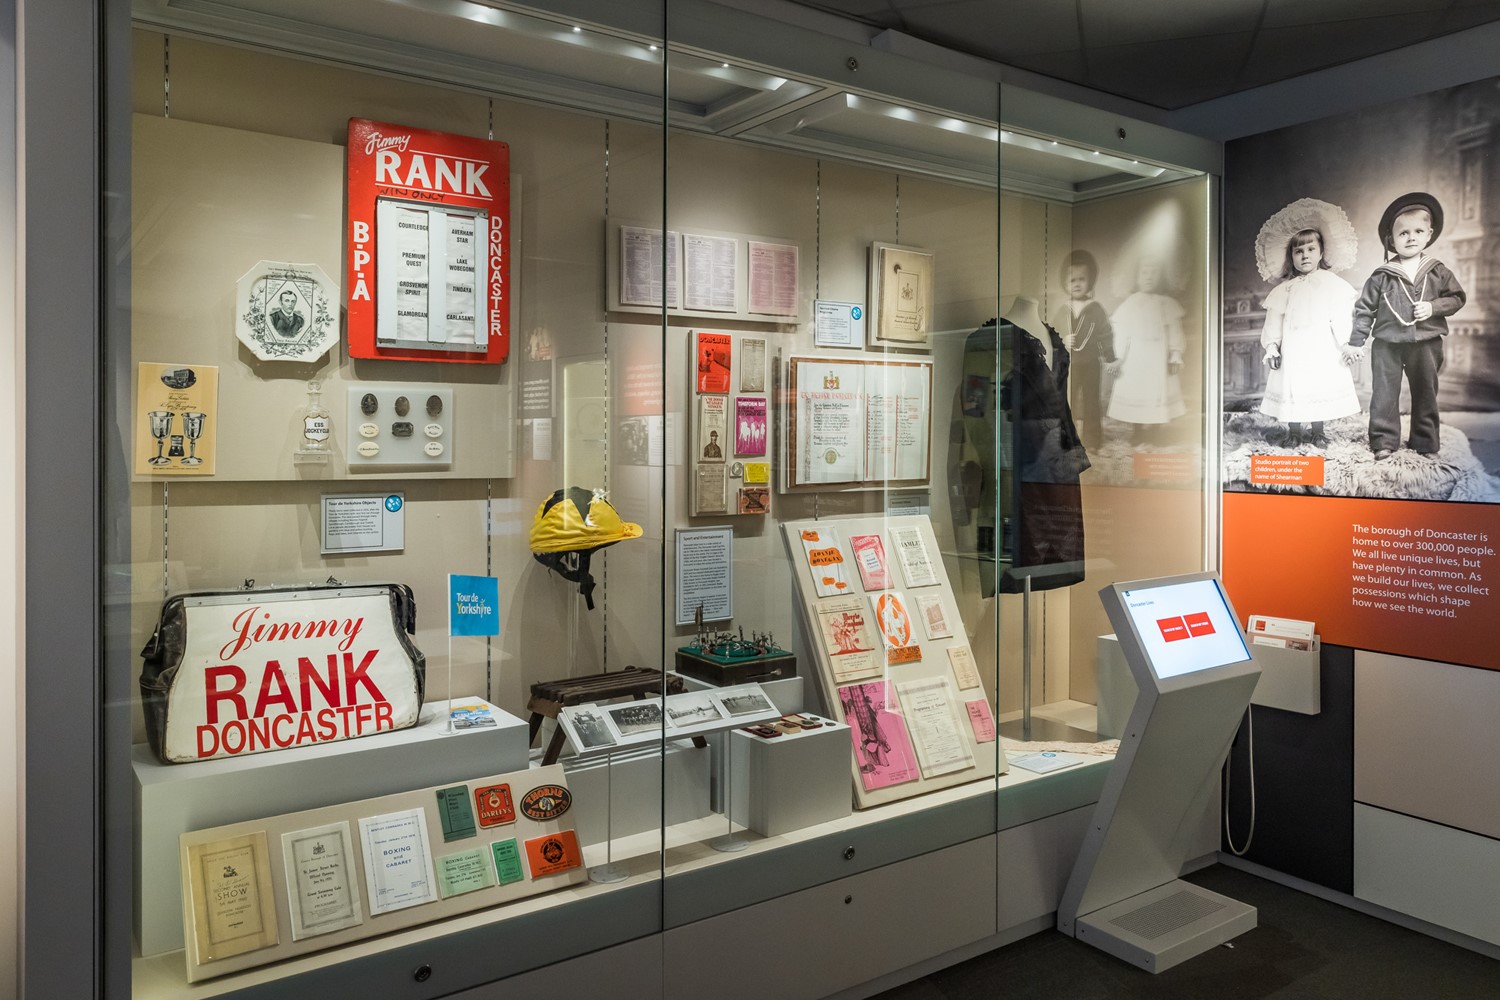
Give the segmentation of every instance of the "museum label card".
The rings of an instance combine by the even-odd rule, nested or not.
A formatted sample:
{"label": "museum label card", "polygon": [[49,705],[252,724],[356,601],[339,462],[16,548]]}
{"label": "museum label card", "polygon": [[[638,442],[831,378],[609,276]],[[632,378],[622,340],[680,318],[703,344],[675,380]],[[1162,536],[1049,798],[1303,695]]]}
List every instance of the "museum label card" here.
{"label": "museum label card", "polygon": [[921,587],[935,585],[939,582],[920,529],[915,526],[892,526],[889,530],[894,548],[901,565],[906,587]]}
{"label": "museum label card", "polygon": [[839,688],[839,698],[852,739],[856,767],[865,791],[872,791],[919,779],[920,771],[904,722],[892,704],[892,689],[889,681],[872,681]]}
{"label": "museum label card", "polygon": [[578,867],[583,863],[575,832],[571,830],[562,830],[555,833],[527,840],[525,844],[528,862],[533,879],[560,873]]}
{"label": "museum label card", "polygon": [[467,785],[460,785],[437,790],[436,795],[444,841],[449,842],[475,836],[477,832],[474,815],[470,803],[470,793]]}
{"label": "museum label card", "polygon": [[735,418],[735,454],[741,456],[762,456],[766,454],[768,432],[767,409],[767,400],[763,397],[742,397],[736,397]]}
{"label": "museum label card", "polygon": [[918,595],[915,600],[918,614],[929,639],[950,638],[954,634],[948,622],[941,594]]}
{"label": "museum label card", "polygon": [[361,924],[363,920],[352,860],[352,838],[347,821],[282,834],[282,854],[285,871],[293,940],[300,940]]}
{"label": "museum label card", "polygon": [[820,597],[837,596],[851,591],[836,530],[830,527],[821,526],[802,530],[800,534],[805,556],[813,579],[816,593]]}
{"label": "museum label card", "polygon": [[279,943],[275,903],[273,898],[268,845],[265,831],[208,843],[187,846],[188,879],[193,921],[195,957],[199,965],[270,947]]}
{"label": "museum label card", "polygon": [[732,528],[716,527],[677,530],[675,559],[677,588],[676,625],[692,625],[701,607],[703,621],[721,621],[733,618],[732,572]]}
{"label": "museum label card", "polygon": [[974,767],[974,758],[956,717],[950,688],[946,678],[936,677],[896,683],[903,712],[924,777],[929,778]]}
{"label": "museum label card", "polygon": [[519,846],[515,838],[492,843],[491,849],[496,875],[500,886],[522,881],[525,877]]}
{"label": "museum label card", "polygon": [[777,316],[795,316],[798,312],[799,284],[799,246],[748,241],[749,313]]}
{"label": "museum label card", "polygon": [[863,587],[867,591],[881,591],[891,588],[891,583],[883,540],[879,534],[850,535],[850,542]]}
{"label": "museum label card", "polygon": [[481,847],[436,858],[437,876],[440,894],[443,899],[494,886],[496,884],[490,861]]}
{"label": "museum label card", "polygon": [[815,305],[815,346],[822,347],[860,348],[865,344],[865,316],[862,304],[829,300],[816,300]]}
{"label": "museum label card", "polygon": [[403,811],[359,819],[371,914],[382,914],[434,901],[438,898],[435,889],[424,808]]}
{"label": "museum label card", "polygon": [[994,720],[988,701],[984,699],[965,701],[965,706],[976,743],[984,743],[993,742],[996,738],[996,730]]}
{"label": "museum label card", "polygon": [[883,665],[877,654],[874,639],[869,627],[868,605],[857,594],[820,601],[815,608],[826,651],[829,655],[831,670],[836,683],[840,684],[878,674]]}
{"label": "museum label card", "polygon": [[889,591],[870,596],[876,626],[883,639],[887,664],[902,664],[921,660],[920,644],[916,644],[914,626],[903,595],[895,591]]}
{"label": "museum label card", "polygon": [[498,784],[476,788],[474,792],[475,803],[480,827],[487,828],[515,822],[516,814],[509,784]]}
{"label": "museum label card", "polygon": [[756,337],[741,337],[740,342],[740,391],[745,392],[766,392],[766,339]]}
{"label": "museum label card", "polygon": [[966,645],[948,647],[947,654],[957,686],[961,691],[979,687],[982,682],[970,647]]}

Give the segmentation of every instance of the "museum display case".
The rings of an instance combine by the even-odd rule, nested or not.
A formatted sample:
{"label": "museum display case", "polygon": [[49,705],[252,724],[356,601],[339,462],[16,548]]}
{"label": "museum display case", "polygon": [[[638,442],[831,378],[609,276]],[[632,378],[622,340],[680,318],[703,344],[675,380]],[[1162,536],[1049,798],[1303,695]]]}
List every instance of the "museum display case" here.
{"label": "museum display case", "polygon": [[[1096,594],[1106,583],[1209,565],[1215,404],[1215,149],[1107,115],[883,47],[870,48],[712,3],[286,3],[248,0],[209,6],[138,0],[130,40],[129,150],[127,236],[114,258],[130,309],[107,329],[104,425],[108,612],[105,825],[127,831],[106,852],[133,875],[105,943],[129,968],[111,988],[136,997],[451,994],[666,936],[640,995],[676,994],[730,959],[703,943],[725,919],[762,924],[771,954],[797,925],[757,917],[821,891],[846,927],[812,996],[1030,926],[1055,907],[1068,842],[1098,791],[1131,696]],[[899,946],[848,963],[873,915],[846,880],[916,879]],[[936,892],[932,864],[964,866],[963,890]]]}

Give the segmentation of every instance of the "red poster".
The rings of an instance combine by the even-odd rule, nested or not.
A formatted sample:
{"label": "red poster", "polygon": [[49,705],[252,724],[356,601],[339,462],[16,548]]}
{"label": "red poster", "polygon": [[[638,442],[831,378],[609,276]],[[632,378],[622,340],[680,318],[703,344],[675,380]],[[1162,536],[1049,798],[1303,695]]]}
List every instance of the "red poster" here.
{"label": "red poster", "polygon": [[732,338],[727,334],[700,332],[696,335],[697,380],[696,385],[698,393],[728,393],[730,388]]}
{"label": "red poster", "polygon": [[348,199],[347,296],[350,357],[498,364],[508,356],[510,315],[510,247],[509,151],[506,143],[417,129],[362,119],[350,119],[348,129]]}
{"label": "red poster", "polygon": [[1492,581],[1500,571],[1495,539],[1500,536],[1500,507],[1485,504],[1224,493],[1223,578],[1240,615],[1269,615],[1314,621],[1323,642],[1414,657],[1500,669],[1500,645],[1494,641],[1494,624],[1500,612]]}

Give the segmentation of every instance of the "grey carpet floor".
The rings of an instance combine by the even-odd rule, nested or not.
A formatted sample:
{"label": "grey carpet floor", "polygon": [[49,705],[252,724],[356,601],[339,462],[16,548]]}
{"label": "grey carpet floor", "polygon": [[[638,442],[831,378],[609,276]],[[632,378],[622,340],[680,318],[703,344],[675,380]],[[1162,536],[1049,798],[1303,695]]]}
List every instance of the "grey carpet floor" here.
{"label": "grey carpet floor", "polygon": [[1152,975],[1051,930],[879,995],[881,1000],[1244,1000],[1335,1000],[1342,997],[1363,1000],[1500,1000],[1500,962],[1332,903],[1221,865],[1190,876],[1191,881],[1259,908],[1257,929],[1159,975]]}

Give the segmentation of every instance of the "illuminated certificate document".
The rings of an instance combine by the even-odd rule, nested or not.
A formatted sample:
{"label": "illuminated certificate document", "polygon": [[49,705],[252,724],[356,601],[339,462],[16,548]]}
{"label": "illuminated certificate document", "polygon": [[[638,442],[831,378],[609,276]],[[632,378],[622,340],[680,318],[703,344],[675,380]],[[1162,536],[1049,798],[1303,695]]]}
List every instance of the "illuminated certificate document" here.
{"label": "illuminated certificate document", "polygon": [[247,835],[188,847],[188,880],[192,912],[195,955],[199,965],[272,946],[279,942],[266,836],[263,831]]}
{"label": "illuminated certificate document", "polygon": [[432,867],[424,810],[418,809],[363,818],[359,821],[371,914],[381,914],[433,901],[438,898]]}
{"label": "illuminated certificate document", "polygon": [[923,776],[927,778],[974,767],[974,759],[955,712],[950,686],[946,679],[940,677],[897,683],[896,687]]}
{"label": "illuminated certificate document", "polygon": [[798,483],[806,485],[857,482],[865,478],[866,429],[864,379],[865,365],[834,363],[817,366],[810,364],[800,371],[794,402],[796,426],[796,457],[799,467]]}
{"label": "illuminated certificate document", "polygon": [[351,833],[347,821],[282,834],[282,850],[294,941],[362,924],[363,916],[352,861]]}

